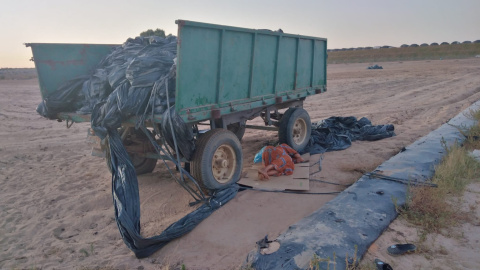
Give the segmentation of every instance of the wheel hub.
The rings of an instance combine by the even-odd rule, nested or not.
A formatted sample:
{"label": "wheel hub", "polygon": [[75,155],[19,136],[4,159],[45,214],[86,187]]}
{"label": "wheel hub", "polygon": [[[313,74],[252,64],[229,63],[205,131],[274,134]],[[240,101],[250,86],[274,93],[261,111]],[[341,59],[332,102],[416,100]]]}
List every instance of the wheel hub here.
{"label": "wheel hub", "polygon": [[219,168],[228,168],[228,160],[224,159],[219,159],[217,160],[216,161],[216,167]]}
{"label": "wheel hub", "polygon": [[213,156],[212,161],[212,169],[213,175],[216,180],[221,183],[226,183],[232,178],[235,171],[236,165],[236,158],[234,150],[231,146],[225,144],[218,147]]}
{"label": "wheel hub", "polygon": [[295,143],[299,145],[303,143],[306,138],[307,134],[307,124],[304,119],[300,118],[298,118],[295,122],[293,128],[293,140]]}

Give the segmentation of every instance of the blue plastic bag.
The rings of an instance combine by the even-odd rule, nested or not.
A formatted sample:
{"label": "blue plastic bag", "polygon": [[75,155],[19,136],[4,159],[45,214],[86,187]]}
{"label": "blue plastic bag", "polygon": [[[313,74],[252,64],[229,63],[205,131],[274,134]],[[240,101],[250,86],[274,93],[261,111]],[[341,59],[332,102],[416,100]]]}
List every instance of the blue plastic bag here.
{"label": "blue plastic bag", "polygon": [[262,161],[262,155],[266,146],[265,146],[255,155],[254,159],[254,163],[261,163]]}

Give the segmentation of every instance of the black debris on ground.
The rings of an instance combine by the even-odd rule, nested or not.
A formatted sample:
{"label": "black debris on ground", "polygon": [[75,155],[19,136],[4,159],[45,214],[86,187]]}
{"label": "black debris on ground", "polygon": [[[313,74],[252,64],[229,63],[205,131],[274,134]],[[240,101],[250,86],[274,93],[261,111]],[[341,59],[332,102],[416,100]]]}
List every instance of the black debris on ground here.
{"label": "black debris on ground", "polygon": [[376,64],[375,65],[367,67],[367,69],[383,69],[383,67]]}
{"label": "black debris on ground", "polygon": [[395,136],[394,130],[394,126],[390,124],[373,126],[370,120],[364,117],[359,120],[355,117],[351,116],[349,117],[331,117],[312,125],[311,137],[309,142],[305,149],[304,149],[301,154],[309,152],[311,155],[315,154],[347,149],[351,146],[352,142],[358,140],[373,141]]}

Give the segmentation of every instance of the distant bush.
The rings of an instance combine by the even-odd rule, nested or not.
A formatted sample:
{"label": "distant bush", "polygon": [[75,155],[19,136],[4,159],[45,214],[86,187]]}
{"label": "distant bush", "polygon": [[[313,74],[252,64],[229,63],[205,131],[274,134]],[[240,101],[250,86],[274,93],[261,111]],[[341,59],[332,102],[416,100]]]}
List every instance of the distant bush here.
{"label": "distant bush", "polygon": [[158,28],[155,30],[149,29],[140,33],[141,38],[142,37],[157,36],[165,38],[165,31],[162,29]]}

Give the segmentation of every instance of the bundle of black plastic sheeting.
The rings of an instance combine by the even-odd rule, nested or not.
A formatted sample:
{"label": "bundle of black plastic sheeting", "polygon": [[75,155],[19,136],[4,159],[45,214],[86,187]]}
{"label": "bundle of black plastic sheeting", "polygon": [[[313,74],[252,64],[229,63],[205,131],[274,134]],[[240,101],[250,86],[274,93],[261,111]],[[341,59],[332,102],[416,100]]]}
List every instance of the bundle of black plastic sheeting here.
{"label": "bundle of black plastic sheeting", "polygon": [[312,127],[311,136],[309,143],[303,151],[305,153],[315,154],[345,149],[351,146],[352,142],[356,140],[360,140],[373,141],[395,136],[394,130],[394,126],[390,124],[373,126],[370,120],[364,117],[359,120],[355,117],[351,116],[349,117],[331,117],[318,123]]}
{"label": "bundle of black plastic sheeting", "polygon": [[[138,109],[143,109],[145,104],[143,102],[150,93],[155,82],[168,74],[174,62],[176,55],[176,46],[177,40],[175,36],[169,36],[165,38],[158,37],[154,38],[148,38],[138,37],[134,39],[128,39],[123,45],[118,47],[110,54],[101,61],[95,72],[88,81],[84,84],[83,91],[87,101],[86,105],[80,109],[79,113],[90,113],[95,105],[106,100],[110,94],[120,87],[125,88],[125,84],[129,82],[129,91],[124,96],[129,97],[131,102],[120,102],[125,106],[134,106]],[[162,107],[156,109],[157,113],[163,112],[166,108]],[[123,112],[132,112],[128,108],[120,109]],[[135,98],[135,96],[140,96],[145,98]],[[138,111],[136,113],[130,115],[138,115]],[[172,83],[174,89],[176,84]],[[138,106],[140,102],[143,106]]]}
{"label": "bundle of black plastic sheeting", "polygon": [[152,104],[154,114],[161,114],[167,111],[167,108],[175,103],[176,69],[176,65],[173,65],[167,77],[163,77],[154,84],[152,91],[152,95],[156,95],[156,97],[151,100],[155,104]]}
{"label": "bundle of black plastic sheeting", "polygon": [[[120,127],[122,122],[135,115],[142,124],[145,119],[144,115],[155,112],[156,114],[161,113],[166,109],[164,96],[158,94],[152,95],[152,90],[157,83],[160,85],[166,80],[170,80],[171,87],[175,90],[175,67],[174,60],[176,56],[176,37],[170,36],[166,39],[161,38],[155,39],[153,43],[149,43],[149,39],[143,38],[130,39],[121,47],[117,48],[100,63],[101,67],[105,66],[104,70],[111,71],[107,77],[125,78],[120,80],[112,80],[112,85],[118,85],[106,98],[102,96],[108,91],[108,87],[105,86],[98,91],[91,88],[85,93],[89,98],[89,103],[81,110],[89,111],[92,104],[96,111],[94,118],[92,113],[91,123],[92,128],[98,136],[102,138],[106,137],[108,129],[115,129]],[[120,63],[122,68],[111,67]],[[87,84],[95,78],[93,75],[86,83]],[[123,69],[124,63],[128,63],[127,67]],[[98,92],[103,94],[91,95]],[[161,86],[158,92],[162,93]],[[175,92],[173,89],[173,97]]]}
{"label": "bundle of black plastic sheeting", "polygon": [[194,229],[198,224],[223,205],[235,197],[238,190],[238,185],[232,185],[222,190],[216,192],[201,206],[181,219],[167,227],[161,234],[153,237],[145,238],[141,237],[140,216],[140,205],[138,187],[138,182],[134,167],[130,160],[129,156],[124,147],[120,136],[116,130],[109,130],[108,133],[111,152],[112,176],[112,190],[114,205],[116,222],[122,237],[127,247],[133,251],[137,258],[143,258],[149,256],[172,240],[182,236]]}
{"label": "bundle of black plastic sheeting", "polygon": [[[135,95],[148,96],[155,82],[167,74],[174,63],[176,55],[177,38],[171,35],[165,38],[155,37],[128,39],[123,45],[115,47],[95,68],[92,73],[66,82],[39,104],[37,111],[40,115],[53,120],[59,112],[76,112],[82,114],[89,114],[96,105],[107,101],[112,93],[120,87],[125,90],[128,81],[128,93],[122,92],[123,96],[134,97]],[[166,109],[166,100],[157,100],[158,107],[153,108],[156,114],[162,114]],[[138,99],[133,103],[122,102],[124,106],[133,105],[138,106]],[[172,90],[170,104],[174,103],[175,91]],[[175,90],[175,83],[171,82],[171,87]],[[118,90],[114,95],[118,97]],[[161,99],[160,95],[155,98]]]}
{"label": "bundle of black plastic sheeting", "polygon": [[78,109],[82,107],[84,103],[84,96],[81,90],[85,81],[90,77],[88,76],[80,76],[65,83],[61,85],[58,89],[47,96],[37,107],[36,111],[42,116],[51,119],[56,119],[57,113],[62,112],[69,111]]}
{"label": "bundle of black plastic sheeting", "polygon": [[194,138],[193,129],[185,124],[182,119],[175,111],[174,107],[172,107],[164,113],[162,117],[162,135],[170,146],[175,150],[173,135],[171,131],[171,127],[169,121],[171,121],[176,137],[178,150],[185,159],[190,160],[193,156],[195,148],[195,142]]}

